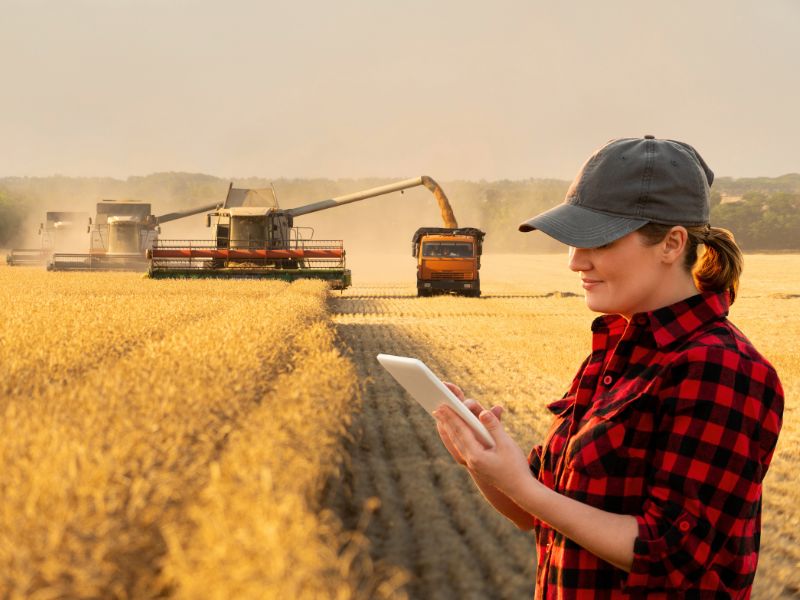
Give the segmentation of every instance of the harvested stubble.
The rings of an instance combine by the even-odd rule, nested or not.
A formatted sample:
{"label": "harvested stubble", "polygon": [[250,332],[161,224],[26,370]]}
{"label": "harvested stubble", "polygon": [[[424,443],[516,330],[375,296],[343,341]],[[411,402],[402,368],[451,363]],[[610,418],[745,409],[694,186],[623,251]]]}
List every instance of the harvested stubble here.
{"label": "harvested stubble", "polygon": [[[364,410],[353,422],[363,441],[351,449],[353,499],[357,508],[360,499],[378,494],[385,505],[368,529],[374,559],[406,566],[413,577],[407,589],[414,598],[524,598],[533,595],[535,555],[531,535],[518,531],[486,504],[467,475],[446,455],[428,415],[409,400],[373,358],[379,352],[418,356],[440,375],[461,385],[468,395],[488,404],[503,404],[505,426],[525,450],[540,442],[552,418],[545,405],[562,395],[591,345],[590,323],[597,315],[586,309],[578,275],[568,270],[566,254],[558,256],[484,255],[482,298],[417,298],[414,286],[399,281],[380,283],[388,271],[385,261],[377,262],[374,280],[347,290],[331,304],[341,337],[349,344],[366,381]],[[797,462],[800,455],[800,362],[798,351],[800,324],[800,255],[747,255],[739,296],[731,309],[731,319],[775,366],[783,382],[786,399],[783,428],[765,483],[760,557],[752,599],[800,598],[800,511]]]}
{"label": "harvested stubble", "polygon": [[375,578],[357,535],[345,534],[332,514],[319,514],[319,499],[325,482],[336,475],[351,405],[358,395],[353,366],[338,354],[326,315],[324,285],[314,282],[153,282],[128,274],[53,275],[31,270],[0,269],[0,363],[2,370],[0,402],[0,598],[295,597],[350,598],[391,593],[392,584]]}

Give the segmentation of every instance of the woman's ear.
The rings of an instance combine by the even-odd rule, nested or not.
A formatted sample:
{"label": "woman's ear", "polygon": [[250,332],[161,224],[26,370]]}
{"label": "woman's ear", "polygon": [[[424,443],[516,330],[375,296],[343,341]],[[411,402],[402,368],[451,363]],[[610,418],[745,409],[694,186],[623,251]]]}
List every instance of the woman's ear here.
{"label": "woman's ear", "polygon": [[688,241],[688,233],[685,227],[681,226],[675,226],[667,233],[661,244],[662,250],[662,261],[667,264],[673,264],[681,258]]}

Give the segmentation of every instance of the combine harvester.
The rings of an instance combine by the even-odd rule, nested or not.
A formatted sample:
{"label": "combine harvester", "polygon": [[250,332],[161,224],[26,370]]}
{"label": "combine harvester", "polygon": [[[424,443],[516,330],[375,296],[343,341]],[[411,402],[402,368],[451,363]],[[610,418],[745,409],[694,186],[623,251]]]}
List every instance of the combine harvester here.
{"label": "combine harvester", "polygon": [[97,212],[94,222],[89,218],[90,247],[88,253],[53,253],[47,265],[49,271],[146,271],[148,267],[146,252],[157,240],[161,224],[215,209],[218,204],[214,203],[183,211],[166,214],[158,217],[152,214],[150,203],[127,200],[103,200],[97,204]]}
{"label": "combine harvester", "polygon": [[13,249],[6,257],[6,261],[9,266],[45,266],[56,251],[65,251],[86,244],[86,234],[83,229],[83,225],[89,217],[88,213],[63,211],[48,211],[45,222],[41,223],[38,232],[41,240],[39,249]]}
{"label": "combine harvester", "polygon": [[446,226],[456,222],[448,200],[440,186],[430,177],[422,176],[399,182],[288,209],[279,208],[274,192],[270,188],[258,190],[229,188],[228,195],[222,207],[207,215],[207,227],[214,226],[214,240],[157,240],[147,254],[150,259],[149,275],[154,278],[177,277],[266,278],[290,281],[303,278],[316,278],[328,281],[333,289],[344,289],[351,285],[351,272],[346,267],[345,252],[342,240],[315,240],[301,236],[301,228],[294,226],[294,219],[300,216],[423,185],[435,195]]}

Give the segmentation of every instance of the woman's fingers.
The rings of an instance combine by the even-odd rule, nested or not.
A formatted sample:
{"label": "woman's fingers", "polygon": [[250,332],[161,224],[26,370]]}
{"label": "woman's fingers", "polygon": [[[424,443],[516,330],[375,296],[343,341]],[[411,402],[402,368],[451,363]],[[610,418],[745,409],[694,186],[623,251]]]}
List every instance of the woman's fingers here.
{"label": "woman's fingers", "polygon": [[[478,402],[473,399],[467,399],[463,401],[465,405],[477,418],[485,410]],[[491,408],[492,413],[500,420],[503,412],[503,408],[499,405]]]}
{"label": "woman's fingers", "polygon": [[[466,398],[462,389],[458,386],[450,382],[443,382],[445,386],[453,392],[477,418],[484,409],[478,402],[470,398]],[[491,408],[497,418],[499,419],[502,412],[502,408],[498,406]]]}
{"label": "woman's fingers", "polygon": [[484,410],[479,403],[473,399],[468,399],[464,400],[465,406],[476,416],[477,416]]}
{"label": "woman's fingers", "polygon": [[468,462],[469,456],[481,451],[485,449],[482,443],[478,441],[471,429],[453,410],[446,406],[442,406],[434,412],[434,416],[445,425],[446,432],[461,456]]}
{"label": "woman's fingers", "polygon": [[453,443],[446,429],[446,426],[441,422],[437,421],[437,429],[444,445],[447,450],[453,458],[458,464],[465,465],[466,461],[465,460]]}
{"label": "woman's fingers", "polygon": [[449,382],[443,382],[446,387],[463,402],[465,399],[464,393],[459,386]]}

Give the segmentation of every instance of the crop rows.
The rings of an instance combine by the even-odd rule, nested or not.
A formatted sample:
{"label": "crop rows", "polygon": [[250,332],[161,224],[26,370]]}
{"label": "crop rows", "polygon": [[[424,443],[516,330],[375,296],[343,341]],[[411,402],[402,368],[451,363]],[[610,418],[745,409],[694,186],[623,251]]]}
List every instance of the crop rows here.
{"label": "crop rows", "polygon": [[320,510],[319,500],[327,481],[336,476],[342,457],[342,440],[358,393],[352,365],[340,356],[326,318],[324,285],[314,282],[154,282],[131,275],[98,274],[55,276],[32,270],[0,269],[3,310],[0,339],[3,388],[0,403],[0,598],[153,598],[378,597],[393,594],[392,572],[377,579],[360,538],[342,530],[336,515]]}
{"label": "crop rows", "polygon": [[[535,557],[533,539],[493,511],[440,444],[433,421],[380,367],[374,357],[380,352],[417,356],[483,403],[504,405],[506,427],[525,450],[540,440],[551,419],[544,404],[561,395],[589,346],[592,315],[575,292],[574,274],[563,274],[563,257],[504,257],[493,268],[506,279],[486,280],[484,298],[418,297],[406,281],[329,293],[315,282],[150,281],[131,274],[52,274],[30,269],[0,269],[0,598],[490,598],[529,598],[533,590]],[[800,292],[784,275],[797,257],[751,257],[731,318],[777,367],[787,393],[784,428],[765,486],[761,559],[753,595],[757,600],[800,596],[800,518],[795,461],[800,455],[797,403],[800,387],[798,299]],[[537,275],[529,285],[520,279],[520,273]]]}
{"label": "crop rows", "polygon": [[[351,348],[361,379],[366,381],[362,411],[354,420],[352,441],[348,446],[351,470],[344,479],[347,491],[328,500],[347,519],[348,508],[355,515],[364,499],[377,495],[384,504],[367,530],[374,562],[402,567],[409,577],[406,588],[412,598],[523,598],[532,596],[535,559],[532,539],[492,511],[460,468],[454,465],[436,436],[434,423],[380,367],[374,356],[382,352],[420,357],[442,377],[460,384],[469,395],[487,404],[503,404],[506,427],[525,450],[540,442],[551,418],[544,405],[562,394],[590,346],[590,324],[594,316],[572,292],[575,283],[561,277],[539,277],[529,285],[486,284],[487,293],[480,300],[449,297],[416,298],[412,288],[370,286],[356,287],[334,297],[332,305],[339,334]],[[731,318],[779,370],[786,393],[786,412],[780,441],[765,483],[760,562],[753,594],[756,599],[800,597],[800,545],[797,471],[794,465],[800,454],[797,402],[800,397],[800,364],[797,353],[800,325],[797,306],[800,290],[786,278],[787,257],[748,257],[740,297],[731,310]],[[543,272],[557,272],[552,266],[563,257],[532,257],[529,270],[536,270],[533,261],[545,263]],[[514,259],[523,264],[528,257]]]}

